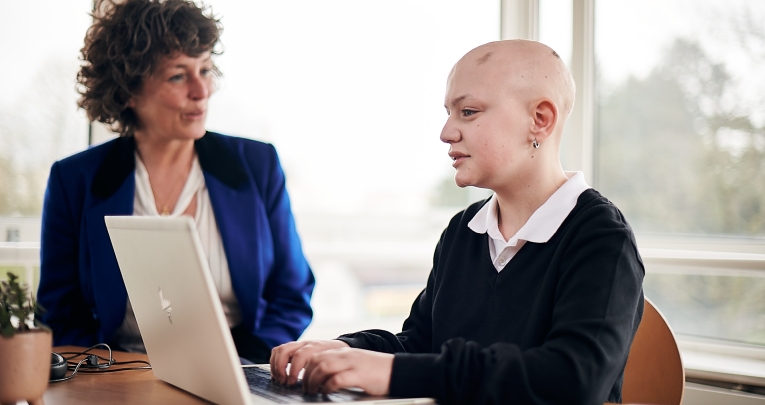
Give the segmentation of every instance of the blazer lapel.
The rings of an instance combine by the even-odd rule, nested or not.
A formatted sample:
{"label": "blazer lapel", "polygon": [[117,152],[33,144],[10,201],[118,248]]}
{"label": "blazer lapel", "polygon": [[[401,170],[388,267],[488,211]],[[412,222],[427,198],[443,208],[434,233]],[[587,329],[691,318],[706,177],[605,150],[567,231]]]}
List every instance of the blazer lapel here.
{"label": "blazer lapel", "polygon": [[254,270],[266,268],[264,253],[258,241],[271,236],[263,234],[267,228],[264,206],[254,181],[248,176],[241,163],[241,158],[226,147],[216,134],[208,133],[196,142],[196,149],[204,175],[214,214],[217,223],[227,260],[233,288],[242,312],[242,326],[248,330],[255,330],[255,319],[261,319],[255,312],[265,307],[259,303],[261,286],[264,282],[264,272]]}

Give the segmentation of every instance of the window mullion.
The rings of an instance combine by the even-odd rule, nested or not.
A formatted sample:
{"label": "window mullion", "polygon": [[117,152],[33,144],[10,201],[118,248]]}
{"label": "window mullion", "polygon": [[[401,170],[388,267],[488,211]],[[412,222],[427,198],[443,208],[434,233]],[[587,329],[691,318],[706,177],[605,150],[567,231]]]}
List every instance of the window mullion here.
{"label": "window mullion", "polygon": [[504,40],[507,39],[521,39],[538,40],[539,36],[539,0],[501,0],[500,5],[501,9],[500,16],[501,20],[500,27],[500,38]]}
{"label": "window mullion", "polygon": [[595,148],[594,135],[595,99],[594,50],[594,0],[573,0],[573,36],[571,70],[577,88],[574,108],[568,119],[561,151],[562,161],[566,170],[582,170],[589,184],[594,184],[594,152]]}

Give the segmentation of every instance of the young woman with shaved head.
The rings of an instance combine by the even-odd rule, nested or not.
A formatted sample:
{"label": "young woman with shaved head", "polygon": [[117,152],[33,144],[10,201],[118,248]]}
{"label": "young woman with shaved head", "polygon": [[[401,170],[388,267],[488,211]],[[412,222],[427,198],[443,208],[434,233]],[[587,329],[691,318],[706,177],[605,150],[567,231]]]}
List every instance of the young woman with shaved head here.
{"label": "young woman with shaved head", "polygon": [[630,346],[642,316],[644,269],[631,228],[614,204],[587,185],[581,172],[564,172],[558,157],[564,123],[573,106],[575,87],[568,69],[553,50],[537,42],[515,40],[489,43],[470,51],[454,67],[448,77],[445,105],[448,117],[440,138],[449,145],[457,185],[487,188],[495,192],[491,198],[473,204],[452,218],[437,245],[427,286],[415,301],[400,334],[371,330],[344,335],[335,340],[287,343],[272,350],[271,363],[274,378],[281,383],[295,384],[299,370],[305,368],[303,386],[307,392],[332,391],[345,387],[360,387],[371,393],[407,397],[434,397],[441,403],[488,403],[591,404],[620,401],[623,372]]}

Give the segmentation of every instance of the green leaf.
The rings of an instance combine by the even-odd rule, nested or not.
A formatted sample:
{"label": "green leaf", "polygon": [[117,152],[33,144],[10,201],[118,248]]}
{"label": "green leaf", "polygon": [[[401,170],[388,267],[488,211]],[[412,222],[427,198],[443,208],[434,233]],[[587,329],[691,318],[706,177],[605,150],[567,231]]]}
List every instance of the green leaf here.
{"label": "green leaf", "polygon": [[0,304],[0,328],[4,327],[6,325],[10,325],[10,320],[11,316],[7,309],[6,310],[5,306]]}
{"label": "green leaf", "polygon": [[[48,329],[45,325],[39,322],[35,318],[35,314],[41,314],[44,310],[37,302],[31,293],[27,284],[20,284],[16,275],[10,272],[7,272],[8,280],[0,282],[0,328],[3,336],[11,336],[17,331],[22,332],[38,327]],[[15,328],[11,320],[18,319],[18,324]]]}
{"label": "green leaf", "polygon": [[3,337],[8,338],[13,337],[16,331],[9,322],[9,324],[8,324],[3,326],[0,332],[1,332]]}

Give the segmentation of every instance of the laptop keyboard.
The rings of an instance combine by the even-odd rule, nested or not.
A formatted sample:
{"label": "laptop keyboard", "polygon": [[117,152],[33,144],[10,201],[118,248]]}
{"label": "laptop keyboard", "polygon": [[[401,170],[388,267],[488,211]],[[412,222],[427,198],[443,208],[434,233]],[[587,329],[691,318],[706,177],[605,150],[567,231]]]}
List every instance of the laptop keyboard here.
{"label": "laptop keyboard", "polygon": [[355,401],[363,397],[363,394],[355,394],[346,392],[334,393],[327,395],[321,394],[309,395],[303,393],[302,383],[300,380],[295,386],[284,386],[272,381],[270,372],[258,367],[242,367],[251,392],[256,395],[266,398],[277,403],[289,403],[302,402],[306,403],[319,402],[350,402]]}

